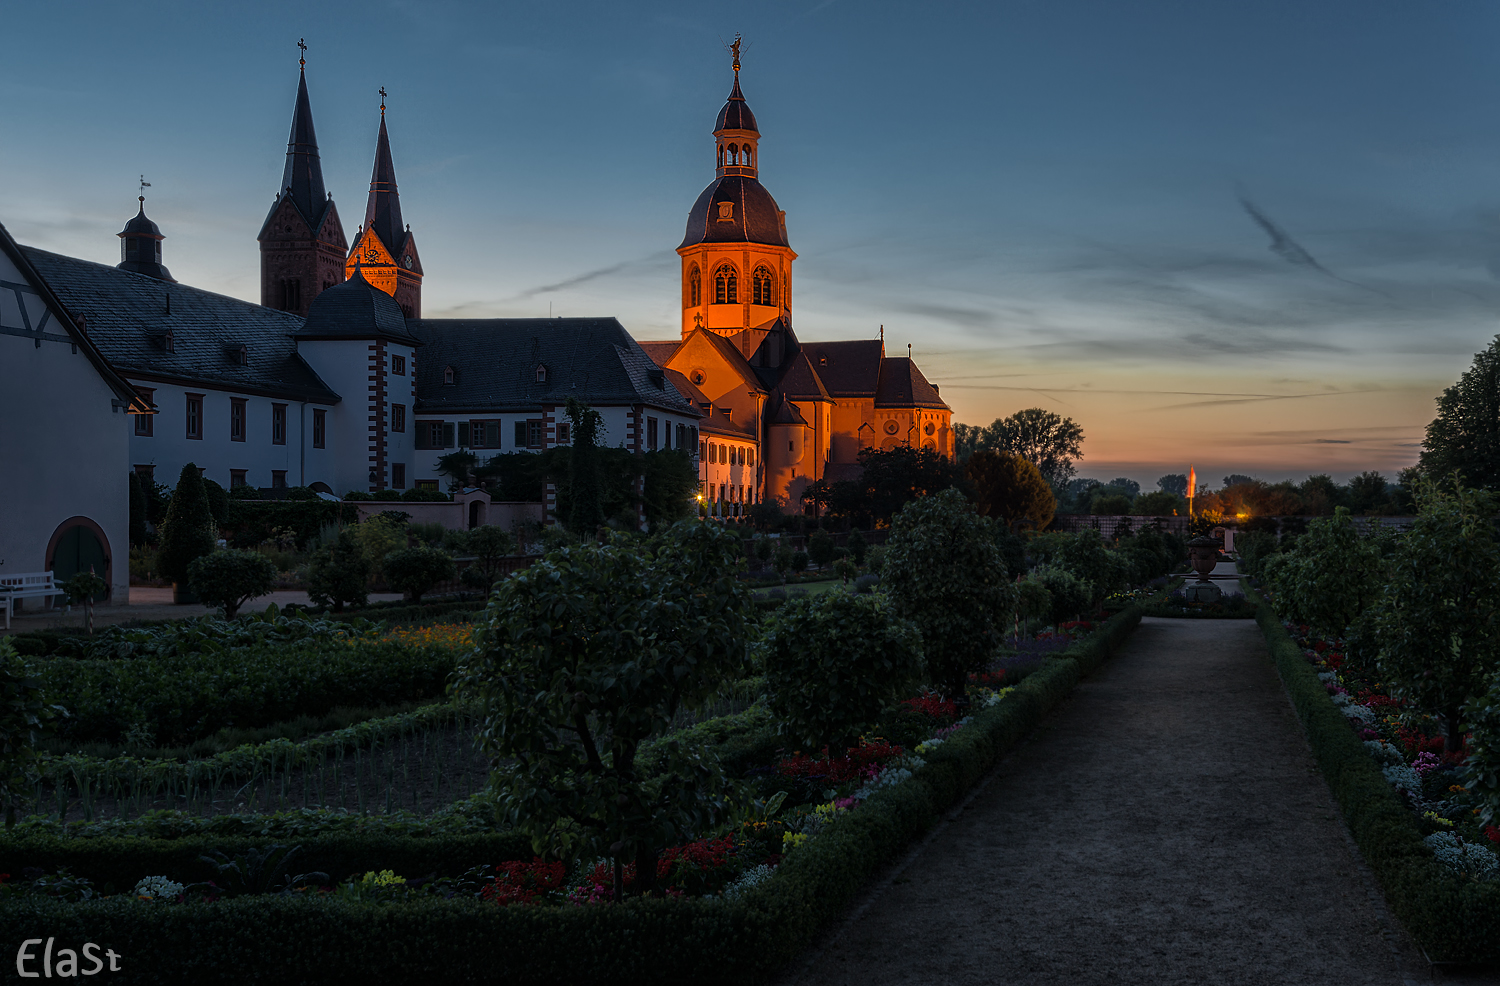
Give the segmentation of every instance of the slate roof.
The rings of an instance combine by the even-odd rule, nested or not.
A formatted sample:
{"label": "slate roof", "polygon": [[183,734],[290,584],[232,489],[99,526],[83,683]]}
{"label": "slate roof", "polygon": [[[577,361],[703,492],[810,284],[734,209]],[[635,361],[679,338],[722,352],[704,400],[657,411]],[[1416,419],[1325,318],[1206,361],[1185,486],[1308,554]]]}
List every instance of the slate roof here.
{"label": "slate roof", "polygon": [[832,398],[809,361],[805,352],[798,352],[786,367],[778,384],[778,389],[788,398],[801,401],[817,401],[832,402]]}
{"label": "slate roof", "polygon": [[357,263],[354,273],[346,280],[320,293],[310,304],[305,323],[295,332],[300,339],[372,339],[383,338],[407,345],[420,345],[419,341],[411,332],[400,306],[390,295],[372,285],[364,278],[360,267]]}
{"label": "slate roof", "polygon": [[305,69],[300,76],[282,181],[276,199],[267,215],[260,234],[261,239],[266,235],[266,226],[284,195],[290,197],[310,229],[316,234],[326,217],[330,201],[325,188],[305,77]]}
{"label": "slate roof", "polygon": [[906,357],[887,357],[882,361],[879,384],[875,396],[875,406],[925,407],[943,409],[948,407],[912,360]]}
{"label": "slate roof", "polygon": [[[4,226],[0,223],[0,252],[5,253],[46,303],[50,312],[56,315],[59,326],[70,341],[78,346],[119,399],[128,404],[133,412],[149,413],[150,405],[118,371],[89,335],[79,326],[73,312],[58,295],[51,284],[33,262],[30,251],[17,244]],[[48,336],[45,319],[43,325],[33,326],[36,336]]]}
{"label": "slate roof", "polygon": [[802,348],[830,394],[837,397],[874,396],[879,386],[883,344],[880,340],[854,340],[850,341],[802,343]]}
{"label": "slate roof", "polygon": [[732,90],[717,118],[715,128],[716,132],[728,129],[733,130],[745,130],[759,133],[754,115],[750,110],[739,85],[738,72],[736,74]]}
{"label": "slate roof", "polygon": [[707,396],[678,371],[669,368],[664,370],[668,379],[679,392],[695,404],[706,415],[699,422],[698,427],[701,432],[724,435],[744,439],[755,439],[756,429],[753,422],[737,422],[723,409],[714,406]]}
{"label": "slate roof", "polygon": [[665,367],[682,344],[681,340],[672,340],[670,341],[644,341],[637,343],[658,366]]}
{"label": "slate roof", "polygon": [[784,424],[809,425],[799,410],[783,395],[777,395],[773,411],[767,416],[768,424]]}
{"label": "slate roof", "polygon": [[[20,249],[51,286],[68,311],[84,317],[84,329],[109,362],[129,377],[192,384],[250,394],[333,404],[340,399],[296,353],[293,336],[304,320],[299,316],[180,284],[168,284],[148,276],[24,246]],[[230,357],[243,344],[249,363],[241,366]],[[165,350],[162,339],[169,332],[172,337],[172,351]]]}
{"label": "slate roof", "polygon": [[[563,404],[570,395],[594,406],[642,404],[693,416],[702,412],[680,392],[615,318],[529,319],[413,319],[407,323],[424,346],[417,364],[417,414],[477,413],[537,409],[543,404]],[[450,365],[457,370],[455,384],[444,384],[444,369]],[[535,376],[538,363],[547,367],[547,381],[538,384]]]}
{"label": "slate roof", "polygon": [[[746,242],[788,247],[789,243],[779,208],[773,197],[756,178],[742,175],[728,175],[718,178],[704,189],[690,211],[684,239],[678,249],[701,243]],[[718,202],[733,202],[732,221],[719,221]],[[705,282],[711,278],[711,272],[705,272]]]}

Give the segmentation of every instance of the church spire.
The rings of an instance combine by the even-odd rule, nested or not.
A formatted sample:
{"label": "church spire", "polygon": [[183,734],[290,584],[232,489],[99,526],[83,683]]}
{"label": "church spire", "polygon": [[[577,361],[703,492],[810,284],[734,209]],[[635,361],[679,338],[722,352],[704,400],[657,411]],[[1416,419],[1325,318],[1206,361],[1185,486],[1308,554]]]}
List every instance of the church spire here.
{"label": "church spire", "polygon": [[374,231],[389,250],[394,252],[399,249],[404,234],[395,172],[385,117],[385,89],[381,87],[381,117],[377,140],[377,145],[364,222],[366,228]]}
{"label": "church spire", "polygon": [[759,132],[755,118],[748,106],[739,84],[741,38],[737,35],[734,43],[729,46],[733,54],[734,80],[732,90],[716,121],[715,132],[717,151],[717,176],[722,177],[729,175],[740,175],[754,178],[759,174],[757,165]]}
{"label": "church spire", "polygon": [[[289,195],[311,228],[317,229],[327,203],[327,194],[322,173],[305,75],[305,57],[299,60],[299,82],[280,193]],[[305,56],[306,44],[299,39],[299,44]]]}

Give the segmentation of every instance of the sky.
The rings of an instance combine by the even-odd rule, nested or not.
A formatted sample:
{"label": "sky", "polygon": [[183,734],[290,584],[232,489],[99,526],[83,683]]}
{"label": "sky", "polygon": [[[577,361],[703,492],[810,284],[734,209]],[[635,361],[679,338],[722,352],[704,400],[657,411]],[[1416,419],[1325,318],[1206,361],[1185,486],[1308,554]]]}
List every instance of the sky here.
{"label": "sky", "polygon": [[164,261],[180,281],[258,302],[258,232],[279,183],[297,78],[298,38],[307,39],[307,75],[326,181],[350,234],[362,219],[383,87],[403,209],[424,260],[424,316],[615,316],[640,340],[677,337],[678,257],[687,211],[714,174],[713,122],[733,79],[725,43],[744,35],[742,87],[762,129],[760,177],[784,211],[796,260],[792,322],[804,340],[885,338],[891,355],[911,351],[962,422],[979,425],[1034,405],[1075,419],[1086,435],[1079,475],[1141,481],[1195,468],[1211,486],[1231,472],[1275,480],[1377,469],[1389,477],[1414,462],[1436,397],[1500,331],[1500,6],[1478,2],[1061,0],[917,4],[869,0],[689,4],[369,1],[353,3],[12,4],[6,33],[38,42],[10,46],[0,66],[0,220],[21,243],[113,264],[144,173],[148,213],[165,232]]}

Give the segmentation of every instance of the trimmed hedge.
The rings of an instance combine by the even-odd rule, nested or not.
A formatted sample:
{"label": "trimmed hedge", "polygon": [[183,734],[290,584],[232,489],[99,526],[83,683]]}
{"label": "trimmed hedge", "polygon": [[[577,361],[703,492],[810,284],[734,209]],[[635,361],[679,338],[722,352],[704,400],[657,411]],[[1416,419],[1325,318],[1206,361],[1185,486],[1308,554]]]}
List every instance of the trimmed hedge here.
{"label": "trimmed hedge", "polygon": [[[117,898],[70,905],[29,895],[0,903],[0,953],[40,934],[66,943],[94,941],[113,948],[158,981],[204,983],[366,983],[376,981],[487,981],[542,984],[646,981],[664,983],[751,983],[764,981],[801,953],[827,923],[838,917],[873,874],[928,828],[1091,671],[1114,652],[1139,622],[1140,609],[1132,607],[1059,656],[1049,658],[998,705],[975,714],[972,722],[933,752],[912,780],[879,792],[861,808],[788,857],[775,876],[738,899],[634,899],[618,907],[498,907],[467,898],[378,904],[275,896],[186,905],[149,905]],[[349,856],[342,870],[401,869],[394,844],[381,854]],[[301,864],[338,868],[311,840]],[[8,867],[19,857],[0,855]],[[425,856],[417,871],[432,869]]]}
{"label": "trimmed hedge", "polygon": [[1425,845],[1416,819],[1387,781],[1328,693],[1311,664],[1285,630],[1271,606],[1262,600],[1257,618],[1276,667],[1305,730],[1317,763],[1340,805],[1355,842],[1381,884],[1391,909],[1433,962],[1492,963],[1500,961],[1500,882],[1479,882],[1458,876],[1442,865]]}

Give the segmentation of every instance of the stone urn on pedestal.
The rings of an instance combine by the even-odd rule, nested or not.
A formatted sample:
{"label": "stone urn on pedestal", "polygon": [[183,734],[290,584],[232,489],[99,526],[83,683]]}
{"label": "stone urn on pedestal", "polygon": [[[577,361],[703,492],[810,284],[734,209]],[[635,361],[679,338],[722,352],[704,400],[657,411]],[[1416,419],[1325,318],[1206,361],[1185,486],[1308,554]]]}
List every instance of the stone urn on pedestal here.
{"label": "stone urn on pedestal", "polygon": [[1184,585],[1183,590],[1184,598],[1191,602],[1215,602],[1222,596],[1221,590],[1208,577],[1218,564],[1220,551],[1218,541],[1212,537],[1201,536],[1191,540],[1187,544],[1190,565],[1198,575],[1198,580]]}

